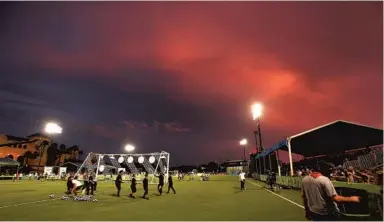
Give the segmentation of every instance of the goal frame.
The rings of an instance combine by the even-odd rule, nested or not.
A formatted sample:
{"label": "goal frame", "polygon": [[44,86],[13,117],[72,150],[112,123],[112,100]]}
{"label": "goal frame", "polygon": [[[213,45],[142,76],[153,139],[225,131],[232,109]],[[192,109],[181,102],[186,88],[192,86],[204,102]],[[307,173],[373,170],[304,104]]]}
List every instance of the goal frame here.
{"label": "goal frame", "polygon": [[[157,162],[154,171],[154,173],[149,175],[150,179],[149,183],[151,184],[155,184],[155,178],[158,170],[159,170],[161,158],[166,160],[165,162],[166,166],[164,177],[165,181],[163,182],[168,183],[170,159],[170,153],[169,153],[165,151],[160,151],[162,152],[142,153],[126,153],[122,154],[114,153],[116,154],[108,153],[89,153],[77,171],[75,175],[77,175],[81,173],[79,172],[83,169],[86,162],[91,155],[96,156],[97,160],[97,164],[95,176],[97,181],[100,170],[99,170],[101,165],[100,164],[101,161],[104,156],[117,156],[124,157],[124,161],[126,161],[128,157],[141,157],[141,156],[148,159],[149,157],[153,156]],[[134,162],[138,162],[136,161],[134,160]]]}

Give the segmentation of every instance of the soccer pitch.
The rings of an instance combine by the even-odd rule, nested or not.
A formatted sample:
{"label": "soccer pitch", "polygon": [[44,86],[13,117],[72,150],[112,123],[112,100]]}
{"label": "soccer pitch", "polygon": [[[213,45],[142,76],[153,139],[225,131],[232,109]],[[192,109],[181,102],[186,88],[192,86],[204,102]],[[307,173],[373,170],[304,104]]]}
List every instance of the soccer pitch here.
{"label": "soccer pitch", "polygon": [[[126,183],[122,185],[121,197],[115,197],[116,190],[113,181],[99,182],[95,197],[99,202],[80,202],[70,199],[65,201],[60,199],[64,194],[66,187],[66,181],[22,181],[18,182],[6,181],[0,181],[0,216],[1,220],[72,220],[81,221],[132,220],[191,220],[195,221],[204,220],[238,221],[245,220],[305,220],[304,211],[301,206],[300,193],[295,190],[283,190],[273,193],[263,189],[263,183],[250,179],[246,182],[246,191],[240,191],[238,177],[224,176],[211,177],[211,181],[178,181],[174,178],[174,186],[178,194],[164,193],[159,197],[155,185],[150,185],[150,200],[145,200],[138,197],[144,193],[140,183],[138,186],[137,199],[128,198],[130,191],[130,184]],[[56,195],[54,199],[48,198],[51,193]],[[163,190],[167,191],[167,184]]]}

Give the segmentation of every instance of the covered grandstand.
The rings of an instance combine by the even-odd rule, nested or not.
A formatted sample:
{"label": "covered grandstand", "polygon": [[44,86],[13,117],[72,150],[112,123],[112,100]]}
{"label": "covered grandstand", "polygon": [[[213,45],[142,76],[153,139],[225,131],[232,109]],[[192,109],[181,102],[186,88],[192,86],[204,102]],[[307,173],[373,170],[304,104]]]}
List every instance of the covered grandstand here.
{"label": "covered grandstand", "polygon": [[[276,161],[280,172],[280,167],[278,159],[278,150],[284,150],[288,151],[289,159],[289,164],[290,176],[294,175],[293,161],[292,154],[299,154],[305,157],[312,157],[322,155],[335,155],[339,153],[343,153],[349,150],[361,148],[366,148],[383,144],[383,130],[368,126],[351,122],[340,120],[338,120],[303,132],[286,138],[275,145],[252,157],[253,159],[251,163],[257,174],[262,174],[266,172],[266,168],[273,169],[272,165],[276,165]],[[382,163],[382,146],[378,151],[379,156],[381,151],[381,165]],[[272,155],[275,159],[275,161],[270,160]]]}

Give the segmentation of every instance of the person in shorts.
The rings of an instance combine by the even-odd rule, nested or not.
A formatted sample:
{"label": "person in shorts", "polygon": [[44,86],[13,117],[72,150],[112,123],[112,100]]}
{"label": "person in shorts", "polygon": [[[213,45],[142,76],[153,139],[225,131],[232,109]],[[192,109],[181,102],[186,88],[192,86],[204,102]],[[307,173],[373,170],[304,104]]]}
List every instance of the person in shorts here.
{"label": "person in shorts", "polygon": [[85,186],[78,180],[76,179],[78,179],[76,176],[75,178],[71,180],[71,181],[73,185],[73,187],[71,193],[75,195],[76,196],[78,191],[81,191],[83,193],[85,190]]}

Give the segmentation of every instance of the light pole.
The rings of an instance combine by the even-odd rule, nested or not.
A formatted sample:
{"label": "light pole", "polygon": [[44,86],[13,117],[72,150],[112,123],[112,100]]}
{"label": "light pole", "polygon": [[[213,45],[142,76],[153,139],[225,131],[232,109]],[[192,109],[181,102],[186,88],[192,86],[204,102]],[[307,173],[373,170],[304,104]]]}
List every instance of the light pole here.
{"label": "light pole", "polygon": [[[263,151],[262,140],[261,130],[260,121],[260,117],[262,114],[263,107],[262,104],[258,103],[254,103],[256,104],[252,105],[252,110],[253,120],[255,120],[257,125],[257,130],[254,131],[256,146],[257,147],[259,151]],[[265,171],[265,157],[263,157],[264,167],[264,173]],[[260,174],[261,172],[261,166],[260,169]],[[259,161],[259,165],[260,167],[260,163]]]}
{"label": "light pole", "polygon": [[246,151],[247,139],[243,139],[240,141],[240,145],[243,146],[244,150],[244,157],[243,155],[245,161],[246,159]]}
{"label": "light pole", "polygon": [[[45,133],[46,133],[50,135],[61,134],[63,130],[59,125],[53,122],[50,122],[45,125],[45,130],[44,128]],[[39,154],[40,158],[39,160],[38,169],[40,169],[41,161],[44,154],[45,144],[42,144],[41,149],[40,147]]]}

